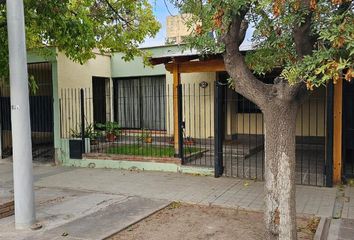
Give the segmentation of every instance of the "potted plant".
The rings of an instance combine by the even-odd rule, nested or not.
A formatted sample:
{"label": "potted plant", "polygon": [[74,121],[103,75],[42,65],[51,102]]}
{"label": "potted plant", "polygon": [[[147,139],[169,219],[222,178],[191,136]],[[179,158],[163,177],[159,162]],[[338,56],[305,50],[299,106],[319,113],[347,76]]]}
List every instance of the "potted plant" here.
{"label": "potted plant", "polygon": [[[88,124],[85,128],[84,133],[84,138],[89,138],[90,140],[90,144],[93,145],[97,145],[98,143],[98,139],[101,135],[101,133],[100,132],[95,130],[92,124]],[[80,131],[76,129],[70,129],[72,139],[73,138],[82,138],[82,136],[81,131]],[[79,129],[81,130],[81,127],[78,128]]]}
{"label": "potted plant", "polygon": [[116,122],[107,122],[103,124],[102,123],[98,123],[96,124],[97,128],[102,129],[104,130],[106,137],[106,141],[110,142],[114,142],[116,139],[121,133],[120,127],[118,123]]}

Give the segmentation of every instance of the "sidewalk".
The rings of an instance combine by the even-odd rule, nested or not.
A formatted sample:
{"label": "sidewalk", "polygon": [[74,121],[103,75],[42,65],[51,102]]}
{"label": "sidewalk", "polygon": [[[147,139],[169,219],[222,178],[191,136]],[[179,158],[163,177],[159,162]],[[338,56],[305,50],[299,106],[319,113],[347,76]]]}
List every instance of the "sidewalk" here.
{"label": "sidewalk", "polygon": [[[83,217],[105,208],[111,204],[115,204],[134,198],[152,201],[145,214],[153,212],[172,201],[179,201],[197,204],[213,205],[259,211],[263,210],[263,183],[232,178],[217,178],[173,173],[125,171],[110,169],[68,168],[44,166],[34,166],[36,196],[37,204],[52,203],[50,212],[46,207],[40,208],[47,214],[41,216],[48,223],[59,208],[53,210],[55,201],[60,202],[62,207],[67,207],[68,212],[57,217],[58,221],[55,227],[57,227],[73,215],[71,220]],[[336,188],[297,186],[297,214],[307,214],[325,217],[331,217],[336,195]],[[10,190],[12,186],[12,165],[8,163],[1,163],[0,168],[0,188]],[[93,200],[76,212],[70,213],[71,209],[85,202],[90,202],[89,198]],[[1,226],[0,237],[5,229]],[[352,204],[353,199],[347,204]],[[97,204],[102,205],[97,209]]]}
{"label": "sidewalk", "polygon": [[[138,172],[120,171],[108,169],[69,169],[72,171],[66,171],[49,177],[43,178],[36,182],[36,186],[46,187],[82,189],[100,192],[122,194],[130,196],[138,196],[146,198],[159,199],[192,203],[223,206],[224,207],[238,207],[246,209],[259,211],[263,209],[263,182],[258,182],[243,180],[232,178],[218,178],[158,172]],[[313,214],[319,216],[331,216],[337,189],[302,186],[297,186],[297,212],[300,214]]]}

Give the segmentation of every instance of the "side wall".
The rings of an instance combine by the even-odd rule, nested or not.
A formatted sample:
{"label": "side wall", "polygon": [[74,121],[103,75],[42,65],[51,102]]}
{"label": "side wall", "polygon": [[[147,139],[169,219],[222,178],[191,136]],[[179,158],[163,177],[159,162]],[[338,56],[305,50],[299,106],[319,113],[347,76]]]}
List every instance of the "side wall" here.
{"label": "side wall", "polygon": [[[107,88],[110,89],[108,85],[112,86],[111,81],[111,57],[107,55],[96,54],[95,58],[90,60],[82,65],[71,60],[62,53],[58,53],[57,59],[58,87],[58,93],[60,101],[59,105],[61,110],[60,119],[62,124],[61,129],[61,137],[68,137],[73,129],[78,130],[80,126],[80,90],[82,87],[85,91],[85,120],[88,124],[93,122],[93,108],[92,93],[93,89],[92,84],[92,77],[102,77],[102,80],[109,79],[105,82],[108,84]],[[107,97],[107,105],[111,105],[111,100]],[[106,95],[112,95],[109,91]],[[109,112],[110,108],[108,108]]]}
{"label": "side wall", "polygon": [[74,62],[68,58],[62,53],[58,53],[57,59],[58,65],[58,85],[59,91],[64,88],[92,88],[92,76],[110,78],[111,76],[110,60],[110,56],[104,55],[96,54],[96,58],[90,60],[86,63],[82,65],[78,63]]}

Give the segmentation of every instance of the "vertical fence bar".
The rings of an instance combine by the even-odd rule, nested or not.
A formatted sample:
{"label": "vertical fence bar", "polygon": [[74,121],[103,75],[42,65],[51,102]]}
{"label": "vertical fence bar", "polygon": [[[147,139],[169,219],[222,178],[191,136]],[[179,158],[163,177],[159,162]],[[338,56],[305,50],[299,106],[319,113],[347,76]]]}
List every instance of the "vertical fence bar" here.
{"label": "vertical fence bar", "polygon": [[81,105],[81,129],[82,145],[82,153],[85,153],[85,114],[84,105],[85,107],[84,100],[84,89],[81,88],[80,91],[81,103],[80,107]]}
{"label": "vertical fence bar", "polygon": [[222,176],[223,172],[223,146],[222,142],[223,130],[222,116],[223,110],[222,112],[223,93],[222,95],[223,89],[223,85],[222,85],[217,82],[216,83],[216,88],[215,86],[216,91],[215,104],[214,103],[215,108],[214,113],[215,111],[214,118],[215,118],[214,123],[215,138],[214,142],[215,146],[214,145],[215,150],[214,159],[214,177],[218,177]]}
{"label": "vertical fence bar", "polygon": [[177,87],[178,101],[178,146],[179,144],[178,153],[179,157],[183,160],[181,161],[184,162],[184,158],[183,141],[183,120],[182,115],[183,111],[182,100],[182,85],[180,84],[179,83]]}

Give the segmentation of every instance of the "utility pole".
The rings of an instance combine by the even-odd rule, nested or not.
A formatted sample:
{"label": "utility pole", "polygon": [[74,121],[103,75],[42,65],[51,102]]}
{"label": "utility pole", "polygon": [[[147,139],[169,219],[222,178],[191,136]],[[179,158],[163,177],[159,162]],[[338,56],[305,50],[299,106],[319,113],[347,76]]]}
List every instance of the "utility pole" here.
{"label": "utility pole", "polygon": [[27,62],[25,38],[24,9],[23,0],[6,0],[7,16],[8,39],[9,53],[10,81],[11,116],[12,130],[13,154],[13,169],[14,189],[15,211],[15,227],[18,229],[24,229],[28,228],[35,223],[35,207],[34,202],[33,179],[32,150],[30,122],[29,99]]}

